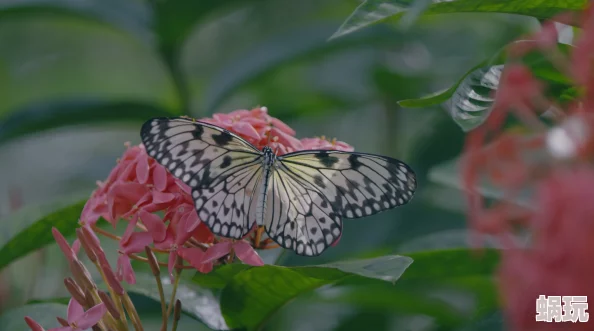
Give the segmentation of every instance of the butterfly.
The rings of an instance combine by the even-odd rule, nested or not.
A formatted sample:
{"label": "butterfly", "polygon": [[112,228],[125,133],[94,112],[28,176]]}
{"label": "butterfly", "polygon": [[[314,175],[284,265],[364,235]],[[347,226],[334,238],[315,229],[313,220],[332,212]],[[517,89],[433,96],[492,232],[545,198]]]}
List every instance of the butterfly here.
{"label": "butterfly", "polygon": [[313,256],[321,254],[342,235],[342,220],[372,215],[405,204],[411,200],[416,189],[416,175],[408,165],[396,159],[372,154],[326,150],[307,150],[278,155],[268,146],[260,150],[241,137],[223,128],[185,117],[173,118],[154,118],[144,123],[141,129],[141,138],[148,154],[169,171],[174,176],[188,185],[199,217],[214,234],[228,238],[239,239],[248,234],[255,224],[264,225],[268,236],[283,248],[294,250],[298,255]]}

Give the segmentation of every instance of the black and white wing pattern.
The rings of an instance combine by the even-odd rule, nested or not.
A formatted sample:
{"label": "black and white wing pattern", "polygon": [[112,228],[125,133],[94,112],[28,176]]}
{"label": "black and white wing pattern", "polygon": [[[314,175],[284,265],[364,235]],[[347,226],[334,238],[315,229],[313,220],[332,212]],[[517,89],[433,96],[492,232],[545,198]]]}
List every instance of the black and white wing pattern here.
{"label": "black and white wing pattern", "polygon": [[372,215],[405,204],[411,200],[416,189],[416,178],[412,169],[401,161],[378,155],[337,151],[318,150],[297,152],[279,156],[267,190],[267,212],[263,221],[266,226],[268,235],[284,248],[291,249],[301,255],[314,256],[320,254],[340,237],[342,230],[342,218],[357,218]]}
{"label": "black and white wing pattern", "polygon": [[251,229],[256,219],[258,193],[262,186],[262,152],[240,137],[220,127],[186,118],[155,118],[146,122],[141,128],[141,139],[149,155],[166,168],[175,176],[191,187],[196,209],[201,220],[206,223],[213,233],[225,237],[239,239],[246,235]]}

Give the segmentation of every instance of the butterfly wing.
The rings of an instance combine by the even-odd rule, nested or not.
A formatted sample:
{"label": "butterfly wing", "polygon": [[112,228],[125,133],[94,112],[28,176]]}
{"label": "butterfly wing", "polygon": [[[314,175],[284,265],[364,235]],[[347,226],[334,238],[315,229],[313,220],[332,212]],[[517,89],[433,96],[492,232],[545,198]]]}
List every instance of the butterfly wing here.
{"label": "butterfly wing", "polygon": [[263,222],[268,235],[282,247],[293,250],[299,255],[314,256],[321,254],[325,249],[340,237],[342,225],[342,219],[332,208],[326,197],[313,185],[307,181],[295,175],[280,164],[271,175],[267,190],[267,198],[266,211]]}
{"label": "butterfly wing", "polygon": [[196,209],[201,220],[205,222],[214,234],[226,237],[238,239],[246,235],[253,226],[257,200],[257,192],[260,188],[262,176],[262,153],[247,141],[223,128],[186,118],[155,118],[146,122],[141,129],[141,137],[148,154],[170,171],[172,175],[178,178],[191,187]]}
{"label": "butterfly wing", "polygon": [[[412,169],[403,162],[388,157],[370,154],[336,151],[318,150],[316,151],[301,151],[277,157],[278,164],[268,189],[267,213],[265,222],[269,236],[283,247],[291,249],[302,255],[318,255],[340,237],[342,229],[342,218],[357,218],[371,215],[408,203],[416,191],[416,178]],[[275,213],[279,209],[288,211]]]}

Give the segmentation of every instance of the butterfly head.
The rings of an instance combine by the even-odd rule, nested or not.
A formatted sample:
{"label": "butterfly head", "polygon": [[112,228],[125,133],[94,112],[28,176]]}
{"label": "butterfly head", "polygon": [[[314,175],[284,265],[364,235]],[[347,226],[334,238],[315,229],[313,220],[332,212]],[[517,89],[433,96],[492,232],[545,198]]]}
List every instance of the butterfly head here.
{"label": "butterfly head", "polygon": [[263,158],[264,156],[263,162],[265,165],[272,166],[274,163],[276,158],[276,154],[275,153],[269,146],[265,146],[262,151],[263,153]]}

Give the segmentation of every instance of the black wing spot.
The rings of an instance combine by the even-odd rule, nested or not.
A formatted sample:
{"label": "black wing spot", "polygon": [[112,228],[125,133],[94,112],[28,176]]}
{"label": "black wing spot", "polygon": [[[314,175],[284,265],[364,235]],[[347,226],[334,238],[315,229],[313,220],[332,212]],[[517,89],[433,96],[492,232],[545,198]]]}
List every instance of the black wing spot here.
{"label": "black wing spot", "polygon": [[325,224],[326,220],[325,217],[320,217],[318,221],[322,224]]}
{"label": "black wing spot", "polygon": [[231,142],[233,138],[232,135],[226,132],[222,132],[219,134],[213,134],[212,137],[215,143],[219,146],[224,146]]}
{"label": "black wing spot", "polygon": [[311,230],[311,232],[314,236],[316,234],[318,229],[315,227],[314,226]]}
{"label": "black wing spot", "polygon": [[226,168],[231,165],[232,159],[229,155],[226,155],[223,159],[223,161],[220,166],[220,168]]}
{"label": "black wing spot", "polygon": [[348,158],[348,159],[350,166],[353,170],[357,170],[362,164],[359,160],[359,158],[357,155],[353,154],[351,154]]}
{"label": "black wing spot", "polygon": [[217,208],[216,207],[218,206],[218,202],[215,200],[213,200],[212,203],[213,207]]}
{"label": "black wing spot", "polygon": [[315,175],[314,178],[314,183],[322,188],[326,188],[326,186],[321,175]]}
{"label": "black wing spot", "polygon": [[322,200],[322,203],[321,201],[320,205],[322,208],[327,208],[328,206],[328,204],[326,200]]}
{"label": "black wing spot", "polygon": [[195,130],[192,131],[192,136],[196,139],[197,139],[201,140],[202,136],[202,135],[204,132],[204,128],[201,126],[197,125],[195,129]]}
{"label": "black wing spot", "polygon": [[320,152],[314,155],[320,161],[320,163],[326,167],[330,168],[340,160],[337,157],[331,156],[326,152]]}

